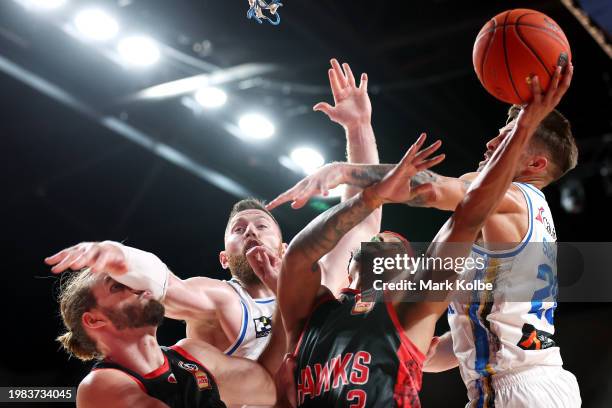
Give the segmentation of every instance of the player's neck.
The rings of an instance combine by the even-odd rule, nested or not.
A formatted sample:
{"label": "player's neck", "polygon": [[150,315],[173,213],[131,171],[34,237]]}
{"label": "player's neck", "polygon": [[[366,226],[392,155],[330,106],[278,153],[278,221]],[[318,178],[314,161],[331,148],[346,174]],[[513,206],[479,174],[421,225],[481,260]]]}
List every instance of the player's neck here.
{"label": "player's neck", "polygon": [[105,342],[108,350],[105,354],[107,360],[132,370],[140,374],[144,375],[153,371],[163,365],[164,361],[164,356],[156,339],[155,333],[144,333],[138,336],[113,337]]}
{"label": "player's neck", "polygon": [[247,285],[243,284],[242,285],[246,291],[251,297],[255,299],[260,298],[274,297],[274,292],[262,283],[258,283],[254,284]]}
{"label": "player's neck", "polygon": [[541,176],[535,175],[525,175],[521,176],[515,177],[514,182],[525,183],[532,185],[538,189],[541,190],[549,184],[548,180]]}

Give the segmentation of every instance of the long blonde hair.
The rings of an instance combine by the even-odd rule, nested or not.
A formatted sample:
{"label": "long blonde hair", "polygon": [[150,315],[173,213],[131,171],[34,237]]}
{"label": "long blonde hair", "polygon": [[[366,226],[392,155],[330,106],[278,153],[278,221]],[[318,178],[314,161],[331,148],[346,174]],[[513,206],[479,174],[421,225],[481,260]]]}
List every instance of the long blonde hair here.
{"label": "long blonde hair", "polygon": [[84,361],[101,358],[102,357],[98,350],[95,342],[87,333],[82,324],[82,317],[84,313],[96,307],[97,303],[96,299],[91,289],[91,284],[94,279],[90,271],[86,269],[69,274],[67,279],[62,281],[58,298],[61,314],[66,331],[65,333],[57,337],[56,339],[68,353]]}

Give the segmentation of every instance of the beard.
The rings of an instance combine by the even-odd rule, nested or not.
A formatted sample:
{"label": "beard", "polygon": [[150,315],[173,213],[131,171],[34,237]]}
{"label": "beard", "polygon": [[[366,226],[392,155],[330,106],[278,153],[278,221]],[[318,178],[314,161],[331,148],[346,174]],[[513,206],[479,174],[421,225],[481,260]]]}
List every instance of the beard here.
{"label": "beard", "polygon": [[151,326],[155,327],[159,327],[163,321],[165,310],[164,306],[158,301],[154,299],[149,299],[147,303],[143,304],[139,302],[127,305],[117,310],[116,309],[106,308],[103,311],[118,330],[143,328]]}
{"label": "beard", "polygon": [[233,276],[243,284],[247,286],[257,285],[262,283],[258,276],[256,275],[244,254],[238,255],[229,255],[228,258],[229,268]]}

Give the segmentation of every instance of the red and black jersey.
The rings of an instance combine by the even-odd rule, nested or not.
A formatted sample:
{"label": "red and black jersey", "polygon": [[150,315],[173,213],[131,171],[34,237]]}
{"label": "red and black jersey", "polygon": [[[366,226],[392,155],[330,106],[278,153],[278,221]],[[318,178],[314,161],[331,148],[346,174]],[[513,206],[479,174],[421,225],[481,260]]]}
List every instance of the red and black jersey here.
{"label": "red and black jersey", "polygon": [[129,369],[114,363],[103,361],[95,364],[92,370],[109,369],[116,369],[122,371],[134,379],[145,393],[165,403],[173,408],[225,408],[226,406],[221,400],[218,387],[213,376],[200,362],[179,346],[160,347],[164,355],[164,364],[149,374],[141,375]]}
{"label": "red and black jersey", "polygon": [[358,292],[345,289],[339,300],[330,296],[320,302],[314,309],[298,343],[295,354],[297,364],[296,377],[298,405],[302,407],[351,407],[355,408],[370,407],[420,407],[418,393],[421,387],[422,365],[425,357],[404,334],[392,304],[384,301],[383,292],[364,292],[363,296]]}

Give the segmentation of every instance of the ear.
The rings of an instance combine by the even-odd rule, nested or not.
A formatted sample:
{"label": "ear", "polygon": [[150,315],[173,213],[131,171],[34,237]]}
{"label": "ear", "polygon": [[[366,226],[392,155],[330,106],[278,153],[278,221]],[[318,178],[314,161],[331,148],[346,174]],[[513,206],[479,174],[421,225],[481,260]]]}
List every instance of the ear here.
{"label": "ear", "polygon": [[527,166],[526,171],[532,174],[536,174],[543,173],[547,168],[548,164],[548,160],[545,156],[541,155],[536,155],[531,158]]}
{"label": "ear", "polygon": [[226,251],[221,251],[219,254],[219,260],[221,265],[223,269],[228,269],[229,267],[229,259],[227,254]]}
{"label": "ear", "polygon": [[288,247],[288,244],[283,242],[281,245],[281,257],[284,256],[285,253]]}
{"label": "ear", "polygon": [[92,312],[85,312],[82,317],[82,323],[84,327],[91,329],[97,329],[103,327],[107,324],[107,320],[100,313]]}

